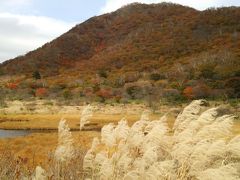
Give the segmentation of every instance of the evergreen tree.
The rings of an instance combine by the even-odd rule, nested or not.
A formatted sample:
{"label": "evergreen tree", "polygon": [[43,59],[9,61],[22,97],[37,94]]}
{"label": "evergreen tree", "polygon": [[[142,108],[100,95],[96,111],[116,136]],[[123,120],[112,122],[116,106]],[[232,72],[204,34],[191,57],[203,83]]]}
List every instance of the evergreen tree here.
{"label": "evergreen tree", "polygon": [[37,79],[41,79],[41,75],[40,75],[39,71],[35,71],[32,75],[33,78],[37,80]]}

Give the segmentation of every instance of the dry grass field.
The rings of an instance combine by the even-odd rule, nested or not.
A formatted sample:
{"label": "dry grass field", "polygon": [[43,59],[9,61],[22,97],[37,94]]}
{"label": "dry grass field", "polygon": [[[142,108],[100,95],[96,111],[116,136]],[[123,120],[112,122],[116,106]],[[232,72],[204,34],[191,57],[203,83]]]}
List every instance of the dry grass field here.
{"label": "dry grass field", "polygon": [[[79,128],[80,114],[48,114],[23,114],[25,115],[19,114],[12,114],[8,115],[0,115],[0,128],[3,129],[21,129],[42,130],[57,130],[58,124],[61,118],[65,118],[68,122],[69,126],[72,130],[79,130]],[[130,122],[135,121],[139,118],[141,114],[138,115],[122,114],[113,115],[109,114],[94,114],[94,116],[90,119],[92,127],[90,127],[92,131],[92,128],[99,128],[103,126],[101,125],[111,122],[118,122],[121,118],[126,117],[129,121]]]}
{"label": "dry grass field", "polygon": [[[91,145],[93,138],[100,135],[100,131],[102,126],[111,122],[116,123],[124,117],[128,120],[130,125],[139,119],[141,115],[133,114],[119,114],[115,115],[107,114],[96,114],[90,119],[91,123],[85,127],[84,131],[79,131],[79,126],[80,114],[58,114],[54,115],[50,114],[12,114],[10,115],[0,115],[0,129],[27,130],[33,130],[32,134],[22,137],[0,139],[0,152],[11,151],[16,157],[20,157],[26,159],[26,165],[30,168],[34,168],[38,165],[42,165],[43,167],[47,164],[49,156],[50,156],[57,146],[57,140],[58,136],[57,132],[58,124],[61,118],[65,118],[71,129],[76,145],[84,149],[88,149]],[[153,119],[158,117],[158,115],[152,115],[151,118]]]}
{"label": "dry grass field", "polygon": [[[29,169],[33,169],[38,165],[40,165],[44,167],[47,165],[49,159],[56,148],[57,147],[58,139],[58,135],[55,131],[54,133],[34,133],[30,135],[23,137],[19,137],[7,139],[0,139],[0,153],[7,152],[5,151],[10,152],[14,154],[16,158],[18,157],[23,159],[25,160],[25,164]],[[99,136],[99,132],[91,131],[92,132],[86,131],[83,132],[73,132],[73,136],[75,140],[76,144],[75,145],[80,147],[84,149],[86,149],[90,147],[93,137]]]}
{"label": "dry grass field", "polygon": [[[58,136],[57,132],[58,124],[61,118],[65,118],[72,132],[75,144],[75,146],[86,150],[90,148],[92,141],[94,137],[100,136],[100,131],[102,126],[112,122],[116,124],[119,120],[125,117],[127,119],[130,126],[140,118],[141,114],[140,112],[134,114],[132,113],[104,113],[96,112],[90,119],[91,123],[87,125],[83,131],[79,131],[80,114],[12,114],[0,114],[0,129],[28,130],[33,130],[32,134],[23,137],[7,138],[0,138],[0,152],[10,152],[24,160],[26,167],[32,170],[38,165],[44,167],[47,165],[50,158],[57,146],[58,140]],[[239,118],[234,121],[234,134],[240,134],[240,123]],[[174,122],[175,117],[178,113],[170,113],[168,116],[168,125],[171,126]],[[151,114],[150,119],[155,120],[162,116],[166,112],[161,112],[163,113]]]}

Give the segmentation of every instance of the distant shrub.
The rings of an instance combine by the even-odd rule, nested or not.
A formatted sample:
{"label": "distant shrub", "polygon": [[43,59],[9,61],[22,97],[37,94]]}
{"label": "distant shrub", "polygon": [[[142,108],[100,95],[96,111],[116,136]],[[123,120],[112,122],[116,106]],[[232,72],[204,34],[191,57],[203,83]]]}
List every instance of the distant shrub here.
{"label": "distant shrub", "polygon": [[80,91],[79,92],[80,97],[84,97],[84,93],[82,90]]}
{"label": "distant shrub", "polygon": [[18,90],[14,93],[14,97],[15,95],[16,99],[21,100],[30,100],[34,95],[35,97],[35,91],[34,94],[32,94],[30,93],[30,89],[19,89],[21,88],[17,89]]}
{"label": "distant shrub", "polygon": [[224,99],[227,97],[228,91],[225,89],[212,89],[210,92],[210,93],[209,97],[213,98]]}
{"label": "distant shrub", "polygon": [[93,92],[95,93],[99,91],[100,89],[100,85],[98,84],[94,84],[92,88],[93,88]]}
{"label": "distant shrub", "polygon": [[107,71],[104,69],[100,69],[98,72],[99,76],[105,78],[109,77],[108,76]]}
{"label": "distant shrub", "polygon": [[10,82],[6,84],[6,87],[9,89],[14,90],[18,88],[18,83],[12,82]]}
{"label": "distant shrub", "polygon": [[193,92],[195,100],[196,99],[204,98],[208,98],[210,94],[211,90],[211,88],[207,85],[204,83],[201,83],[197,84],[197,85],[193,87]]}
{"label": "distant shrub", "polygon": [[169,96],[178,95],[181,93],[176,89],[163,89],[163,96]]}
{"label": "distant shrub", "polygon": [[215,68],[211,66],[207,66],[203,68],[202,68],[200,72],[200,75],[198,76],[208,79],[212,79],[213,78],[215,74],[214,69]]}
{"label": "distant shrub", "polygon": [[194,95],[193,92],[193,88],[190,86],[186,87],[183,91],[183,94],[186,98],[191,99],[193,99]]}
{"label": "distant shrub", "polygon": [[116,88],[120,88],[120,87],[124,86],[125,82],[125,78],[121,76],[121,77],[116,78],[114,81],[114,85]]}
{"label": "distant shrub", "polygon": [[101,98],[101,102],[105,102],[105,100],[111,98],[113,94],[112,95],[112,90],[109,88],[104,88],[100,89],[97,93],[96,91],[97,96]]}
{"label": "distant shrub", "polygon": [[57,83],[59,84],[55,84],[53,87],[53,88],[58,90],[62,90],[66,88],[67,88],[67,84],[65,83]]}
{"label": "distant shrub", "polygon": [[186,82],[185,85],[186,86],[196,86],[198,82],[197,80],[190,80]]}
{"label": "distant shrub", "polygon": [[64,89],[60,88],[59,85],[55,84],[52,84],[49,88],[50,93],[54,95],[57,94],[55,95],[60,94],[61,94]]}
{"label": "distant shrub", "polygon": [[4,75],[5,74],[4,70],[0,69],[0,76]]}
{"label": "distant shrub", "polygon": [[234,71],[234,76],[239,77],[240,77],[240,70],[239,70],[235,72]]}
{"label": "distant shrub", "polygon": [[155,83],[156,86],[161,88],[165,88],[169,85],[168,80],[160,80],[156,82]]}
{"label": "distant shrub", "polygon": [[179,91],[180,90],[174,89],[163,89],[162,92],[162,96],[167,99],[171,101],[181,99],[181,95]]}
{"label": "distant shrub", "polygon": [[129,95],[131,99],[142,99],[147,96],[148,96],[152,88],[152,86],[151,82],[147,81],[140,81],[136,82],[130,83],[125,84],[124,88],[125,92]]}
{"label": "distant shrub", "polygon": [[134,85],[132,86],[130,86],[126,88],[126,91],[129,96],[130,94],[130,97],[134,99],[137,98],[137,94],[141,93],[142,91],[141,87]]}
{"label": "distant shrub", "polygon": [[94,95],[94,91],[92,87],[86,87],[83,91],[84,96],[88,98],[92,97]]}
{"label": "distant shrub", "polygon": [[0,107],[7,107],[7,105],[3,96],[4,95],[0,96]]}
{"label": "distant shrub", "polygon": [[70,99],[74,96],[73,95],[70,90],[66,89],[63,91],[63,95],[64,99]]}
{"label": "distant shrub", "polygon": [[137,72],[129,72],[127,74],[126,72],[124,79],[126,84],[127,83],[135,82],[140,78],[140,74]]}
{"label": "distant shrub", "polygon": [[190,99],[194,99],[205,98],[209,97],[211,93],[211,88],[205,84],[204,83],[201,83],[197,84],[197,85],[193,87],[189,86],[187,87],[183,90],[183,94],[186,98]]}
{"label": "distant shrub", "polygon": [[46,96],[48,91],[47,90],[46,88],[38,88],[37,90],[36,88],[35,95],[37,97],[45,97]]}
{"label": "distant shrub", "polygon": [[115,61],[113,62],[113,66],[118,69],[120,69],[124,66],[124,62],[120,60]]}
{"label": "distant shrub", "polygon": [[239,99],[233,98],[235,99],[228,99],[228,102],[230,105],[231,106],[235,108],[236,108],[240,107],[240,103]]}
{"label": "distant shrub", "polygon": [[40,75],[39,71],[35,71],[34,73],[33,71],[32,77],[37,80],[40,79],[41,79],[41,75]]}
{"label": "distant shrub", "polygon": [[123,93],[123,89],[119,88],[116,88],[112,90],[113,97],[114,96],[122,96]]}
{"label": "distant shrub", "polygon": [[179,82],[174,81],[170,83],[170,87],[174,89],[179,89],[180,87],[178,83]]}
{"label": "distant shrub", "polygon": [[221,80],[213,80],[209,82],[208,80],[208,82],[209,86],[214,89],[224,89],[225,88],[224,84],[225,82]]}
{"label": "distant shrub", "polygon": [[153,73],[151,74],[150,75],[150,80],[157,81],[161,79],[165,79],[165,76],[162,75],[158,73]]}
{"label": "distant shrub", "polygon": [[235,77],[237,78],[233,78],[226,80],[225,84],[225,88],[229,88],[233,89],[233,97],[240,97],[240,77]]}
{"label": "distant shrub", "polygon": [[38,81],[29,81],[28,83],[30,88],[35,89],[39,88],[43,88],[43,83]]}

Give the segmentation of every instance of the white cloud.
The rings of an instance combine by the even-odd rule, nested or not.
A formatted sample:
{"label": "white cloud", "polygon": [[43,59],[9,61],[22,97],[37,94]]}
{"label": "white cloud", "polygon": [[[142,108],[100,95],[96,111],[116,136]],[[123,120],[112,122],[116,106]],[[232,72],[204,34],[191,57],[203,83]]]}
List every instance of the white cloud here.
{"label": "white cloud", "polygon": [[[22,55],[29,51],[33,50],[52,40],[63,33],[75,25],[72,23],[68,23],[51,18],[40,16],[32,16],[22,15],[7,13],[0,13],[0,54],[0,62],[8,59],[13,58],[19,55]],[[10,0],[15,1],[17,0]]]}
{"label": "white cloud", "polygon": [[144,3],[148,4],[153,3],[170,2],[192,7],[199,10],[203,10],[210,7],[228,6],[233,5],[239,5],[240,3],[236,1],[240,1],[238,0],[200,0],[167,0],[169,1],[163,0],[117,0],[119,1],[113,0],[106,0],[105,6],[101,9],[101,13],[106,13],[114,11],[121,7],[130,3],[137,2]]}

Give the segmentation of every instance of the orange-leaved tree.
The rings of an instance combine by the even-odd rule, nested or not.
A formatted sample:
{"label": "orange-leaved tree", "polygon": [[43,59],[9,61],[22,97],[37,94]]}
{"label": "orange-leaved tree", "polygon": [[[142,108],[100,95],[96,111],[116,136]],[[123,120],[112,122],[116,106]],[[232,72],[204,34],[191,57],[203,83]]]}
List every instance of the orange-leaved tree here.
{"label": "orange-leaved tree", "polygon": [[193,88],[189,86],[187,87],[183,90],[183,94],[186,98],[190,99],[193,99],[194,97]]}
{"label": "orange-leaved tree", "polygon": [[45,88],[37,88],[35,92],[35,96],[38,97],[43,97],[47,95],[47,89]]}

